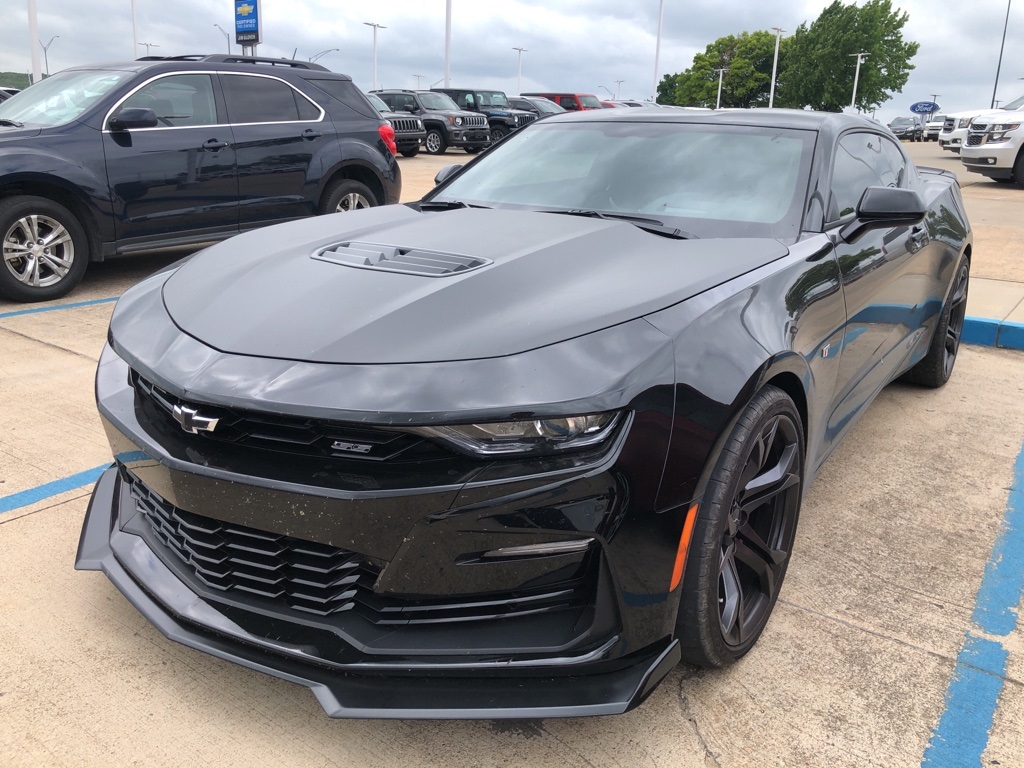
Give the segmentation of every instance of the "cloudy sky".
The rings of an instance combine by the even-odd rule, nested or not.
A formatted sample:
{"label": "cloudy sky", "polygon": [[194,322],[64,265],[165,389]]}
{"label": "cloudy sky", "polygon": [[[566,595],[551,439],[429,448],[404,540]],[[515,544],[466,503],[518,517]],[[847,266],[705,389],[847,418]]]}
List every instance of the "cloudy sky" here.
{"label": "cloudy sky", "polygon": [[[554,89],[608,95],[602,86],[627,98],[648,98],[652,94],[658,0],[452,0],[452,84],[491,87],[516,92],[517,46],[528,49],[522,56],[522,91]],[[264,40],[259,55],[307,58],[336,47],[319,60],[330,69],[350,74],[361,88],[370,89],[372,74],[372,30],[362,23],[371,21],[388,27],[378,31],[378,81],[385,87],[427,87],[443,78],[445,0],[391,0],[387,2],[307,0],[260,0]],[[1005,0],[893,0],[910,15],[903,35],[922,44],[906,88],[878,110],[877,117],[886,121],[907,111],[909,104],[937,95],[944,112],[987,106],[991,100],[1007,6]],[[722,36],[778,26],[791,31],[801,23],[812,21],[828,3],[821,0],[778,0],[768,3],[745,0],[666,0],[658,76],[685,70],[710,41]],[[47,43],[56,34],[47,54],[51,73],[73,65],[133,58],[131,0],[36,0],[40,41]],[[225,52],[227,44],[215,23],[232,33],[234,3],[227,0],[135,0],[138,41],[153,43],[152,54]],[[1018,0],[1010,11],[1006,45],[996,98],[1006,102],[1024,93],[1024,0]],[[0,71],[30,71],[27,0],[4,0],[4,44],[0,51]]]}

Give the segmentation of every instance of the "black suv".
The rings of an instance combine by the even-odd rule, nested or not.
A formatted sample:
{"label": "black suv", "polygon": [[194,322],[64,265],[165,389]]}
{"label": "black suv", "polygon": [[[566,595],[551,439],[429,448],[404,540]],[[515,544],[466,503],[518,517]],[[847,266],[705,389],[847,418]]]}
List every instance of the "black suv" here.
{"label": "black suv", "polygon": [[223,56],[150,57],[127,63],[73,68],[54,75],[0,105],[0,295],[16,301],[47,300],[67,294],[81,279],[89,261],[158,248],[195,245],[224,239],[243,230],[312,215],[398,202],[402,186],[392,129],[346,75],[333,73],[318,65],[289,60]]}
{"label": "black suv", "polygon": [[425,146],[427,153],[435,155],[443,154],[448,147],[463,148],[468,153],[473,154],[488,146],[491,140],[486,117],[476,113],[459,109],[447,95],[430,91],[389,89],[373,91],[394,112],[405,112],[418,116],[423,122],[427,132]]}
{"label": "black suv", "polygon": [[398,150],[404,157],[413,157],[417,155],[426,137],[426,131],[423,121],[417,117],[406,112],[400,113],[391,110],[387,104],[374,93],[366,94],[369,100],[382,116],[392,127],[395,132],[395,141]]}
{"label": "black suv", "polygon": [[505,136],[538,118],[534,113],[512,108],[504,92],[491,90],[462,88],[435,88],[431,90],[448,95],[459,108],[485,115],[489,124],[492,142],[497,142]]}

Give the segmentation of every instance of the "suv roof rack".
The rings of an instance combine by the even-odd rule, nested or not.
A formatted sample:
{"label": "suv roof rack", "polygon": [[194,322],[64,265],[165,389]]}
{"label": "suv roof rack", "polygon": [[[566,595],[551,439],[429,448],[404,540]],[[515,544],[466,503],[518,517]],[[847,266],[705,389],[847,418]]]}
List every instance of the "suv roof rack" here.
{"label": "suv roof rack", "polygon": [[140,61],[203,61],[223,63],[254,64],[260,64],[329,72],[330,70],[319,64],[292,59],[275,58],[221,54],[188,54],[175,56],[146,56],[136,59]]}

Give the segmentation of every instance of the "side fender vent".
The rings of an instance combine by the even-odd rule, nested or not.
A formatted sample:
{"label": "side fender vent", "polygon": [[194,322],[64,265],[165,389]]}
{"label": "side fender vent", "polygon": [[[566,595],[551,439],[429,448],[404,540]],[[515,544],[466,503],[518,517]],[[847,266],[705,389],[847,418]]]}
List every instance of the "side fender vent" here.
{"label": "side fender vent", "polygon": [[346,242],[320,249],[311,258],[352,267],[432,277],[441,277],[463,273],[491,264],[491,260],[463,255],[359,242]]}

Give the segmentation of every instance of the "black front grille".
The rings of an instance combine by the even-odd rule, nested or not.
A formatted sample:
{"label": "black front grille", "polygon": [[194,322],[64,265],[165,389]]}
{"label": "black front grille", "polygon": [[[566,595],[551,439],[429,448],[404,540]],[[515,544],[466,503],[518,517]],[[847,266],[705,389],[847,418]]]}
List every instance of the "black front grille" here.
{"label": "black front grille", "polygon": [[979,133],[971,132],[968,136],[966,142],[967,146],[978,146],[982,144],[984,139],[984,133]]}
{"label": "black front grille", "polygon": [[956,118],[948,118],[944,121],[943,128],[943,132],[952,132],[956,127]]}
{"label": "black front grille", "polygon": [[439,446],[415,435],[381,429],[370,426],[235,409],[212,405],[192,403],[177,397],[132,371],[131,380],[141,406],[150,410],[151,418],[162,420],[164,427],[184,427],[175,414],[187,408],[207,419],[216,419],[218,423],[212,431],[197,430],[195,438],[256,448],[315,456],[383,461],[393,460],[399,457],[421,459],[447,457],[453,455]]}
{"label": "black front grille", "polygon": [[518,114],[515,118],[517,127],[521,127],[526,125],[532,122],[536,119],[536,116],[532,114]]}
{"label": "black front grille", "polygon": [[378,595],[372,589],[381,569],[368,557],[339,548],[207,518],[177,508],[146,487],[139,479],[122,467],[122,480],[128,484],[137,508],[148,525],[150,546],[174,556],[203,585],[227,593],[242,593],[267,608],[282,607],[341,620],[346,616],[378,626],[403,626],[504,619],[568,609],[577,610],[592,604],[593,572],[586,564],[568,580],[514,592],[473,596],[415,599]]}
{"label": "black front grille", "polygon": [[423,129],[417,125],[417,119],[390,118],[389,120],[396,133],[409,132],[417,132]]}
{"label": "black front grille", "polygon": [[221,591],[237,590],[284,603],[295,610],[325,615],[351,610],[357,591],[370,591],[378,571],[359,555],[325,545],[272,534],[195,515],[175,508],[136,480],[129,483],[137,506],[164,547],[189,566],[192,572],[203,584]]}

